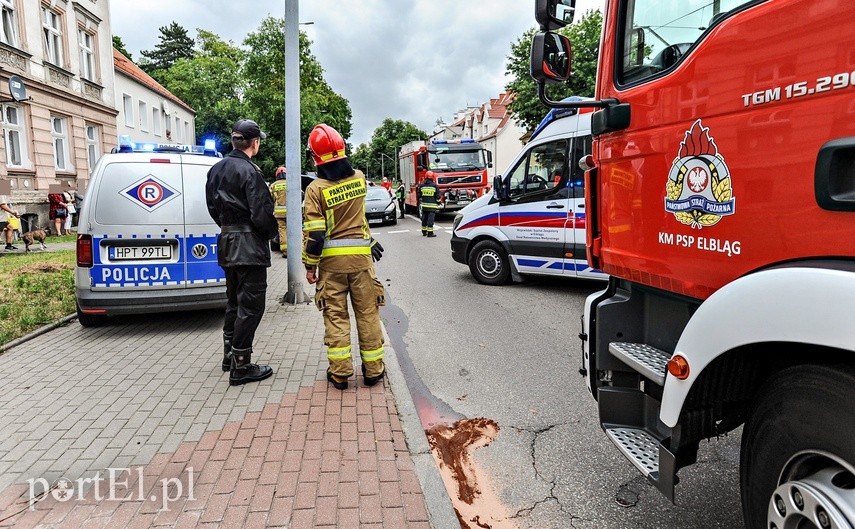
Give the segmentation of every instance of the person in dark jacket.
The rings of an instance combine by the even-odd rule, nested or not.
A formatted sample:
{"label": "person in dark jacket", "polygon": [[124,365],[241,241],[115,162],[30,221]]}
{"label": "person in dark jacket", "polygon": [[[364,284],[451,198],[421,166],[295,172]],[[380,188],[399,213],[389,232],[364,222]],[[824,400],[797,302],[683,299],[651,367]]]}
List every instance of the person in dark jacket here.
{"label": "person in dark jacket", "polygon": [[260,142],[266,135],[253,120],[240,120],[234,124],[231,136],[233,150],[223,160],[212,166],[207,175],[206,200],[209,213],[221,229],[217,244],[218,264],[224,269],[226,277],[227,303],[223,328],[224,343],[222,369],[230,372],[230,385],[238,385],[261,380],[273,375],[270,366],[251,363],[252,345],[255,333],[264,311],[267,285],[267,267],[271,267],[269,240],[275,237],[277,230],[273,201],[261,171],[250,159],[258,153]]}

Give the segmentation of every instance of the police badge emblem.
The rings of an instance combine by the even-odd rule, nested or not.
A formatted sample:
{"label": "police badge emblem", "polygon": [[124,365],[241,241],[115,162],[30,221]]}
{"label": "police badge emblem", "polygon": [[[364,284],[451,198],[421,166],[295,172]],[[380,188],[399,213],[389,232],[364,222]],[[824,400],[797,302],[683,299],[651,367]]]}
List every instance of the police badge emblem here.
{"label": "police badge emblem", "polygon": [[735,199],[732,195],[732,184],[729,170],[722,155],[718,153],[717,145],[709,133],[709,128],[703,126],[699,118],[686,133],[684,139],[681,143],[679,153],[670,170],[666,187],[665,210],[673,214],[680,223],[699,229],[717,224],[724,216],[735,214]]}

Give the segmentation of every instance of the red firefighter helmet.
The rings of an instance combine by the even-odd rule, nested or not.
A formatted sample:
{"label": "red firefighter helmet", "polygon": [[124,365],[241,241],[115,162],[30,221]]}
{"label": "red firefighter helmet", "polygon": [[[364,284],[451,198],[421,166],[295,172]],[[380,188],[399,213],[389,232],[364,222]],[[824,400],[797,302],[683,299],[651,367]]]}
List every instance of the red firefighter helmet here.
{"label": "red firefighter helmet", "polygon": [[428,178],[435,181],[436,176],[434,172],[432,171],[427,171],[425,174],[426,179]]}
{"label": "red firefighter helmet", "polygon": [[330,126],[325,124],[319,124],[314,127],[309,136],[308,146],[316,166],[340,159],[346,158],[345,151],[345,143],[340,133]]}
{"label": "red firefighter helmet", "polygon": [[280,166],[276,169],[275,173],[275,177],[278,178],[287,172],[286,168],[284,166]]}

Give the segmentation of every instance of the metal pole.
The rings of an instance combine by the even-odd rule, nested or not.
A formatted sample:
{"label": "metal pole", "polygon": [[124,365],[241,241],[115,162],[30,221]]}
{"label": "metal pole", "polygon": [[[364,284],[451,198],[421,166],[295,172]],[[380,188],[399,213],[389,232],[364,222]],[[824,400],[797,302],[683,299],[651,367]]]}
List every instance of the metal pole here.
{"label": "metal pole", "polygon": [[290,304],[307,303],[310,299],[304,290],[305,282],[305,272],[301,261],[302,249],[302,218],[301,175],[302,159],[301,155],[300,120],[299,59],[299,0],[285,0],[284,20],[285,42],[284,46],[285,74],[285,144],[287,196],[286,200],[287,210],[286,214],[288,255],[287,263],[288,279],[288,289],[283,301]]}

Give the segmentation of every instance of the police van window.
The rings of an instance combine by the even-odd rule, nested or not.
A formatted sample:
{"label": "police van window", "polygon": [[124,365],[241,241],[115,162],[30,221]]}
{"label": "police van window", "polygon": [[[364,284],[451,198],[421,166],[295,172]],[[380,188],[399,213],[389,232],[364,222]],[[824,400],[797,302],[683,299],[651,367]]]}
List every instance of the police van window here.
{"label": "police van window", "polygon": [[212,165],[193,164],[185,159],[183,166],[184,185],[185,221],[187,225],[210,225],[213,221],[207,209],[205,191],[205,186],[207,179],[207,174]]}
{"label": "police van window", "polygon": [[529,150],[526,158],[520,161],[509,177],[510,197],[553,190],[566,182],[567,166],[568,140],[564,139],[535,146]]}
{"label": "police van window", "polygon": [[685,53],[699,40],[706,30],[733,11],[748,4],[756,3],[757,0],[630,0],[626,5],[626,10],[622,19],[622,60],[618,67],[618,79],[621,84],[629,84],[654,76],[676,64]]}
{"label": "police van window", "polygon": [[93,202],[95,210],[95,223],[102,225],[123,225],[138,226],[183,224],[183,206],[180,198],[183,193],[181,181],[181,164],[158,164],[122,162],[107,164],[97,189],[93,190],[97,194]]}

